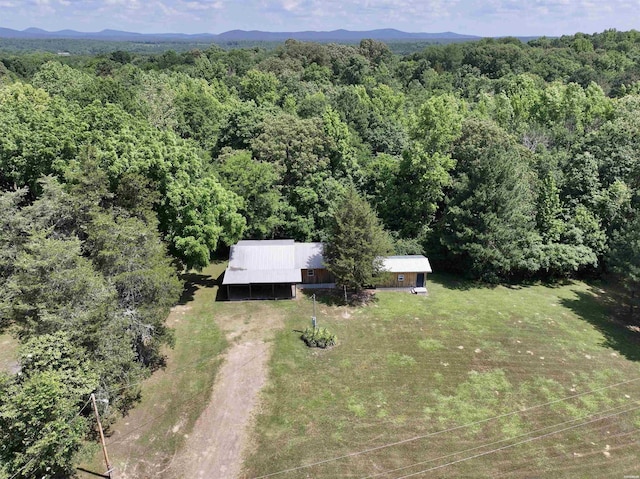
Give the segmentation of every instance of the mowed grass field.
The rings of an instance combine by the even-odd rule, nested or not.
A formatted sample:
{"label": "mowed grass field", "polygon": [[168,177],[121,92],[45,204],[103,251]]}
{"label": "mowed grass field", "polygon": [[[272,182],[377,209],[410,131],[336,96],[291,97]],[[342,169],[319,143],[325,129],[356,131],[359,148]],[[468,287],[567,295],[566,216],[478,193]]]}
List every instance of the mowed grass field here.
{"label": "mowed grass field", "polygon": [[[321,297],[317,309],[318,322],[338,334],[339,345],[331,350],[309,350],[299,338],[299,331],[309,324],[312,311],[311,298],[301,293],[296,301],[227,303],[216,301],[218,290],[214,282],[226,265],[218,264],[190,278],[182,304],[177,306],[167,320],[176,333],[176,348],[167,351],[167,367],[143,383],[142,402],[126,417],[116,422],[106,442],[119,477],[164,477],[206,404],[227,342],[217,324],[260,321],[272,315],[285,318],[284,327],[275,334],[269,375],[245,464],[244,478],[361,478],[454,477],[565,478],[640,476],[640,332],[615,321],[616,299],[603,286],[574,282],[562,286],[484,287],[438,274],[428,277],[429,297],[421,297],[399,292],[378,292],[376,301],[364,307],[337,306]],[[104,468],[98,444],[90,444],[80,464],[79,477],[92,477]],[[6,335],[1,337],[0,368],[15,364],[16,342]]]}
{"label": "mowed grass field", "polygon": [[428,278],[429,297],[421,297],[399,292],[378,292],[374,303],[358,308],[331,305],[330,301],[318,304],[318,324],[337,333],[339,345],[331,350],[309,350],[299,338],[299,331],[310,323],[311,303],[308,297],[297,300],[284,329],[278,334],[255,433],[255,441],[245,463],[244,477],[312,478],[501,477],[538,477],[571,478],[640,476],[640,344],[638,331],[613,321],[611,296],[597,285],[574,282],[562,286],[484,287],[436,274]]}

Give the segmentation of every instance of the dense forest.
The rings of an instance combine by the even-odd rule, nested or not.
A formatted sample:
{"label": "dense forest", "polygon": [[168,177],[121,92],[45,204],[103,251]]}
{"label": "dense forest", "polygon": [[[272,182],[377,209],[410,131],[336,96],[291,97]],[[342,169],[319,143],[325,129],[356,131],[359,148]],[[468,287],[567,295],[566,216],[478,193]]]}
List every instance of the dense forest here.
{"label": "dense forest", "polygon": [[90,429],[87,395],[96,391],[107,417],[126,412],[139,397],[139,382],[163,363],[160,348],[173,340],[162,322],[181,292],[180,270],[203,267],[240,238],[292,238],[301,241],[326,239],[334,205],[353,187],[376,211],[398,254],[426,253],[437,270],[465,274],[484,282],[554,280],[579,275],[618,274],[633,296],[640,288],[640,31],[599,33],[525,42],[511,38],[435,46],[401,57],[378,41],[364,40],[357,46],[289,41],[275,49],[208,49],[145,55],[119,50],[104,55],[60,57],[44,53],[0,54],[0,328],[9,328],[22,340],[21,375],[0,377],[0,477],[62,477],[71,472],[72,458]]}

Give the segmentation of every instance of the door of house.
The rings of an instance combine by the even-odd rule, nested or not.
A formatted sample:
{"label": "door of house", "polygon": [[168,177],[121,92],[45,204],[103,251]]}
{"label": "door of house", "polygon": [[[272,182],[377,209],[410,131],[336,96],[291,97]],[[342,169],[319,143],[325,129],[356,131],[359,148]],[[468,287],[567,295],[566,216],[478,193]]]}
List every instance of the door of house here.
{"label": "door of house", "polygon": [[425,278],[425,274],[423,273],[419,273],[417,274],[416,287],[424,287]]}

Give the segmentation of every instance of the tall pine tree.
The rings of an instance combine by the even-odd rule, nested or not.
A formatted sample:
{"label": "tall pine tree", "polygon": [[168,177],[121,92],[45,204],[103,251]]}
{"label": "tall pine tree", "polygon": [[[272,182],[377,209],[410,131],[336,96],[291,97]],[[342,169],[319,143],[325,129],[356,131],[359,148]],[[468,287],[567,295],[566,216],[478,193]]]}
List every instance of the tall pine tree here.
{"label": "tall pine tree", "polygon": [[638,305],[640,296],[640,214],[633,220],[628,222],[618,231],[614,232],[610,254],[610,261],[611,269],[619,275],[625,288],[629,293],[629,297],[630,314],[633,318],[634,312],[634,308]]}
{"label": "tall pine tree", "polygon": [[382,256],[388,254],[391,248],[389,237],[382,227],[375,213],[367,202],[352,187],[347,190],[344,197],[335,210],[330,228],[330,237],[325,249],[325,258],[328,270],[334,275],[338,284],[357,291],[368,285],[372,284],[375,277],[381,272],[382,264]]}
{"label": "tall pine tree", "polygon": [[525,151],[517,147],[510,137],[493,123],[484,121],[470,120],[465,125],[462,137],[454,151],[454,157],[458,162],[453,188],[444,219],[442,242],[453,257],[456,268],[488,281],[504,279],[517,272],[522,273],[539,270],[537,247],[541,240],[535,231],[535,204],[530,185],[530,171],[524,157]]}

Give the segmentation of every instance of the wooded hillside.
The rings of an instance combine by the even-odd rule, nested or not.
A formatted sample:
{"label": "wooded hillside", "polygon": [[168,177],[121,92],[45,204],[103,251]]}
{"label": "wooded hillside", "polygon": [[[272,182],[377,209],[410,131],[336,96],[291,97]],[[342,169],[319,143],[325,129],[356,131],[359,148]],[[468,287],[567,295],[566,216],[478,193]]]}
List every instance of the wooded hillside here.
{"label": "wooded hillside", "polygon": [[[7,471],[21,470],[24,476],[64,474],[88,426],[73,420],[92,390],[109,400],[111,411],[125,411],[137,400],[136,384],[163,361],[158,348],[172,340],[162,321],[180,294],[179,269],[203,267],[240,238],[293,238],[299,241],[325,240],[334,206],[352,186],[371,204],[392,238],[397,254],[426,253],[437,269],[464,273],[488,282],[559,278],[616,271],[632,292],[640,286],[640,136],[640,32],[610,32],[525,42],[510,38],[430,47],[409,56],[394,55],[384,43],[366,39],[356,46],[289,41],[274,51],[251,49],[168,52],[148,56],[118,50],[107,55],[60,57],[44,53],[0,54],[0,325],[13,328],[24,342],[21,377],[0,379],[0,443],[0,455]],[[35,423],[19,419],[31,415],[28,391],[46,387],[38,402],[55,406]],[[71,437],[62,447],[55,437]],[[30,461],[32,457],[51,458],[48,462]],[[90,363],[76,363],[81,355]]]}

